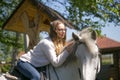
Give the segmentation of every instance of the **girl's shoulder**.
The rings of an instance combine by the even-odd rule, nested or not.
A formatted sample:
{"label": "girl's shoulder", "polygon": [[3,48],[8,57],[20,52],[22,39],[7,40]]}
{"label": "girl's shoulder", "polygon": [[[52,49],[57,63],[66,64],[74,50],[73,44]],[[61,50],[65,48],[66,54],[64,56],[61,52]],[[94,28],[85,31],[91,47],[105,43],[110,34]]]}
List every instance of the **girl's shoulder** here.
{"label": "girl's shoulder", "polygon": [[52,41],[50,37],[47,37],[43,39],[39,42],[42,43],[47,43],[45,44],[49,43],[52,43]]}

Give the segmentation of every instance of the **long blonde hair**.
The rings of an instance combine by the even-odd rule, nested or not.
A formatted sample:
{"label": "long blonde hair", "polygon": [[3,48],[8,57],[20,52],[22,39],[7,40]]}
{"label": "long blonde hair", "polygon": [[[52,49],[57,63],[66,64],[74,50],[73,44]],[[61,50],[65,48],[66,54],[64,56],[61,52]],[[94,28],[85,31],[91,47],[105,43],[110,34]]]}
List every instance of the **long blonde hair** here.
{"label": "long blonde hair", "polygon": [[[50,29],[50,34],[49,32],[50,37],[52,40],[55,46],[56,50],[56,53],[58,56],[65,45],[66,43],[66,33],[65,36],[62,40],[59,40],[57,34],[55,30],[58,25],[62,23],[63,25],[64,23],[60,20],[56,20],[52,22],[51,22],[50,26],[51,24]],[[60,47],[60,45],[61,45],[61,46]]]}

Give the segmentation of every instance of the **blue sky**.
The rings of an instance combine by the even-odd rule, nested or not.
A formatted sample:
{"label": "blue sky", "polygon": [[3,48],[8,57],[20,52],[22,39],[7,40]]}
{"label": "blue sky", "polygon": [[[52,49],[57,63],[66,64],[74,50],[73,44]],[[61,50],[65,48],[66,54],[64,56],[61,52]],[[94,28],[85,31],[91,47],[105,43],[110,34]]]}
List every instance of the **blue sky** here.
{"label": "blue sky", "polygon": [[[106,27],[102,28],[102,35],[107,35],[105,36],[116,41],[120,42],[120,26],[115,26],[112,24],[106,24]],[[67,40],[71,39],[72,35],[71,37],[72,32],[77,32],[75,30],[71,29],[68,28],[67,33]]]}
{"label": "blue sky", "polygon": [[102,28],[102,34],[103,34],[107,35],[105,36],[112,39],[116,41],[119,41],[120,43],[120,26],[115,26],[111,23],[112,24],[106,24],[106,27],[104,28]]}

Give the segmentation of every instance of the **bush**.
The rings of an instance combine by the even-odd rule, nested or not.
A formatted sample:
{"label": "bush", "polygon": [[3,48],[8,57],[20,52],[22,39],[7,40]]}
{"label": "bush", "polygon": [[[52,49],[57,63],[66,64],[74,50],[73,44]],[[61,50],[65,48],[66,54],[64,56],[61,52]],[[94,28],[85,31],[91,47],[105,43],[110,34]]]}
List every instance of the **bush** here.
{"label": "bush", "polygon": [[1,72],[4,73],[9,72],[10,68],[11,65],[9,64],[3,64],[1,68]]}

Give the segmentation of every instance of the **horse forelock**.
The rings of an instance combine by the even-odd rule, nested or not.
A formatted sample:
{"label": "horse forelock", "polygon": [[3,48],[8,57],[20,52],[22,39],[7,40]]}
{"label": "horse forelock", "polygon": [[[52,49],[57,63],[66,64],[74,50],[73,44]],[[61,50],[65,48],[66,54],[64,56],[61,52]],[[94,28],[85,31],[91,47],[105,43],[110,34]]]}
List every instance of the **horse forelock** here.
{"label": "horse forelock", "polygon": [[99,50],[97,45],[95,41],[86,41],[85,43],[87,47],[89,52],[93,55],[95,55],[99,54]]}

